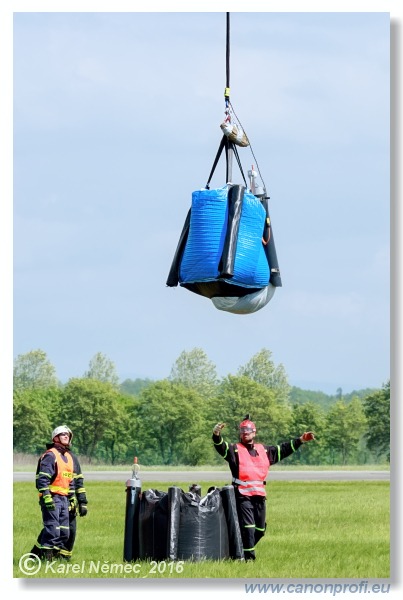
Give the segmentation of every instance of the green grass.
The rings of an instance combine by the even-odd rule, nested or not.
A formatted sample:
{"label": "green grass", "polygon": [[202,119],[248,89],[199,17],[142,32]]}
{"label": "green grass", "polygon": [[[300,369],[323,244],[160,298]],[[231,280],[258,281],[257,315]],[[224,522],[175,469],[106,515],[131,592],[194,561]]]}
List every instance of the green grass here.
{"label": "green grass", "polygon": [[[53,569],[81,569],[84,560],[83,573],[43,572],[44,566],[35,577],[59,578],[72,577],[96,578],[129,577],[168,578],[355,578],[388,578],[390,574],[389,539],[389,483],[384,481],[370,482],[289,482],[271,481],[268,486],[267,534],[257,545],[257,560],[253,563],[242,563],[230,560],[218,561],[184,562],[182,572],[177,572],[178,565],[167,562],[158,566],[163,573],[150,561],[138,562],[139,572],[122,574],[115,565],[123,565],[123,538],[126,494],[124,484],[117,482],[88,482],[86,486],[89,500],[89,515],[78,521],[78,534],[71,567],[57,561]],[[20,557],[30,550],[41,528],[41,521],[36,492],[31,483],[15,483],[14,488],[14,577],[24,577],[18,566]],[[177,481],[172,483],[149,482],[146,487],[165,491],[173,484],[188,490],[188,485]],[[211,485],[223,486],[226,482],[224,478],[214,482],[204,483],[202,487],[203,496]],[[94,572],[97,565],[106,572]]]}

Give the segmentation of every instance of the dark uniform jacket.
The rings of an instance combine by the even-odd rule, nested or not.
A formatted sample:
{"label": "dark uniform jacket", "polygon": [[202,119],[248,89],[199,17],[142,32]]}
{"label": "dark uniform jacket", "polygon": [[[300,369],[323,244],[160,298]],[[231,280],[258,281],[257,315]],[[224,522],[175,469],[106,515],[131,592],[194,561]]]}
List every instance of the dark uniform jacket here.
{"label": "dark uniform jacket", "polygon": [[[74,476],[70,483],[68,497],[69,501],[76,497],[78,504],[87,504],[86,491],[84,487],[84,480],[81,471],[81,467],[77,456],[66,447],[56,443],[46,444],[47,450],[55,448],[62,454],[69,452],[73,459],[73,468]],[[49,487],[57,475],[57,463],[54,454],[50,452],[47,452],[41,456],[38,462],[36,473],[36,487],[43,496],[51,493]]]}
{"label": "dark uniform jacket", "polygon": [[[218,436],[213,434],[212,438],[214,443],[214,446],[218,453],[228,462],[232,475],[233,479],[239,479],[239,460],[237,448],[237,444],[226,442],[219,434]],[[276,446],[266,445],[262,444],[267,454],[270,465],[274,464],[289,456],[303,444],[299,438],[295,438],[289,442],[282,443]],[[252,456],[256,456],[256,450],[253,443],[246,446],[248,451]],[[236,491],[237,487],[238,486],[234,485]]]}

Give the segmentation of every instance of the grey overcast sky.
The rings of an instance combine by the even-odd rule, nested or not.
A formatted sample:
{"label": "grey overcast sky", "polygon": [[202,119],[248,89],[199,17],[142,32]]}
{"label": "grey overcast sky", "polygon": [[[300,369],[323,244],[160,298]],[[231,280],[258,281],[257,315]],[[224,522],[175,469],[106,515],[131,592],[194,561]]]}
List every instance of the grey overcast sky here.
{"label": "grey overcast sky", "polygon": [[[231,12],[231,101],[248,134],[271,198],[270,209],[283,283],[265,309],[244,317],[218,311],[210,301],[181,288],[167,288],[165,283],[193,191],[204,187],[221,137],[220,124],[224,117],[225,57],[225,12],[126,13],[78,12],[15,12],[13,26],[14,64],[14,254],[13,357],[37,348],[44,349],[62,381],[83,374],[95,352],[102,352],[115,363],[120,380],[139,377],[165,378],[181,351],[201,347],[222,376],[233,373],[263,347],[270,349],[275,363],[283,363],[291,385],[333,393],[340,387],[346,392],[365,387],[379,387],[390,377],[390,179],[390,107],[390,16],[388,12]],[[213,183],[216,188],[225,184],[225,164],[220,162]],[[248,148],[239,152],[245,171],[254,161]]]}

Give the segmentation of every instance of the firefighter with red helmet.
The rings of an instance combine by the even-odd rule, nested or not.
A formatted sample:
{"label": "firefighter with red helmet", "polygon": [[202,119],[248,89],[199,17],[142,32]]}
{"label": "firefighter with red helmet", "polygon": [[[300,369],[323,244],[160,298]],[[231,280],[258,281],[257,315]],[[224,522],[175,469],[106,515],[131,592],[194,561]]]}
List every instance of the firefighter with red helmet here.
{"label": "firefighter with red helmet", "polygon": [[64,424],[52,430],[52,443],[46,444],[47,448],[38,461],[36,476],[36,487],[39,493],[39,501],[42,513],[43,527],[31,552],[47,560],[55,558],[70,558],[75,538],[77,505],[80,516],[85,516],[87,512],[87,501],[81,469],[78,459],[71,451],[70,446],[73,435],[71,430]]}
{"label": "firefighter with red helmet", "polygon": [[299,437],[276,446],[265,445],[254,442],[256,427],[247,414],[239,426],[240,441],[236,443],[229,443],[222,438],[221,432],[226,424],[218,423],[213,430],[213,440],[215,449],[229,464],[232,475],[232,483],[234,487],[237,505],[237,509],[243,544],[245,560],[255,560],[255,546],[265,533],[266,527],[266,493],[265,488],[266,480],[270,466],[289,456],[304,443],[314,439],[314,433],[306,432]]}

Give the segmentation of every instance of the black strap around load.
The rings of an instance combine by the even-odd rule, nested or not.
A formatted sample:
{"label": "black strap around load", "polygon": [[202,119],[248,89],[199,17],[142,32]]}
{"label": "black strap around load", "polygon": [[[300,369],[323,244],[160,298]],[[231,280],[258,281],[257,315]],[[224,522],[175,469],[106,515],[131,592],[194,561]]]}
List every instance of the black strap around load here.
{"label": "black strap around load", "polygon": [[224,148],[226,149],[226,153],[227,167],[228,165],[228,152],[231,148],[236,159],[246,188],[247,187],[247,183],[236,146],[229,140],[227,136],[223,135],[215,158],[213,164],[208,180],[205,187],[206,189],[210,189],[210,184],[216,168]]}
{"label": "black strap around load", "polygon": [[213,164],[207,183],[205,187],[206,189],[210,189],[210,183],[223,150],[226,144],[227,137],[224,134],[222,138],[215,158]]}
{"label": "black strap around load", "polygon": [[234,274],[234,269],[236,250],[238,239],[238,234],[241,217],[243,197],[245,191],[245,187],[241,185],[232,185],[228,192],[228,221],[224,245],[219,265],[219,278],[232,278]]}

